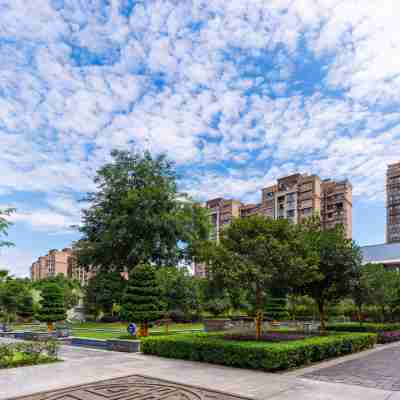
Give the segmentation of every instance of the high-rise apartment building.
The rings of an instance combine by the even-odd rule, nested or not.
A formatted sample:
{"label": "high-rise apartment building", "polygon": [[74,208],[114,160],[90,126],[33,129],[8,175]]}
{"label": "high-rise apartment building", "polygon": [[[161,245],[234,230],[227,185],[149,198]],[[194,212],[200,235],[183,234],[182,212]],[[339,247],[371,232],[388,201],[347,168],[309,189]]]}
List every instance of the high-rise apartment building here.
{"label": "high-rise apartment building", "polygon": [[33,263],[31,267],[31,279],[34,281],[51,277],[54,277],[60,274],[70,278],[78,279],[83,284],[87,283],[88,276],[87,272],[76,266],[73,255],[73,250],[70,248],[66,248],[62,250],[51,249],[47,255],[39,257],[38,260]]}
{"label": "high-rise apartment building", "polygon": [[387,243],[393,243],[400,242],[400,162],[388,165],[386,186],[387,188],[387,231],[386,235]]}
{"label": "high-rise apartment building", "polygon": [[[243,204],[239,201],[219,198],[205,202],[205,207],[209,210],[212,227],[210,239],[219,241],[221,231],[225,226],[229,225],[234,218],[245,218],[255,214],[275,219],[286,219],[295,224],[313,215],[320,215],[323,228],[329,229],[339,224],[343,225],[347,237],[351,239],[352,233],[352,185],[346,180],[337,182],[329,179],[323,181],[316,175],[295,174],[278,179],[276,184],[262,189],[262,198],[260,204]],[[195,275],[204,277],[206,273],[204,265],[195,263]]]}

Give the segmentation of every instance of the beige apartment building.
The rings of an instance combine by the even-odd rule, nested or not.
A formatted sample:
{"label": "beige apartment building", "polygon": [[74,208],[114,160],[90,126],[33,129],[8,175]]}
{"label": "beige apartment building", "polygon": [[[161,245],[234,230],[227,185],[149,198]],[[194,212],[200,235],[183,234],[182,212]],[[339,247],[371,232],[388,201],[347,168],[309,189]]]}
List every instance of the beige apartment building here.
{"label": "beige apartment building", "polygon": [[47,255],[39,257],[38,260],[33,263],[31,267],[31,279],[34,281],[56,276],[60,274],[70,278],[79,280],[83,286],[85,285],[90,277],[90,272],[88,272],[82,268],[76,266],[74,259],[72,248],[65,248],[61,250],[52,249]]}
{"label": "beige apartment building", "polygon": [[387,179],[386,183],[387,191],[387,227],[386,238],[387,243],[396,243],[400,242],[400,162],[389,165],[387,171]]}
{"label": "beige apartment building", "polygon": [[[322,180],[317,175],[295,174],[278,179],[275,185],[262,189],[261,204],[243,204],[239,201],[229,199],[219,198],[207,201],[204,206],[210,211],[212,228],[211,239],[219,241],[221,229],[230,224],[233,218],[244,218],[254,215],[262,215],[269,218],[278,219],[284,218],[295,224],[315,214],[320,216],[323,228],[329,229],[339,224],[343,225],[348,238],[352,238],[352,185],[346,180],[337,182],[329,179]],[[195,263],[194,270],[196,276],[205,276],[206,272],[203,264]]]}

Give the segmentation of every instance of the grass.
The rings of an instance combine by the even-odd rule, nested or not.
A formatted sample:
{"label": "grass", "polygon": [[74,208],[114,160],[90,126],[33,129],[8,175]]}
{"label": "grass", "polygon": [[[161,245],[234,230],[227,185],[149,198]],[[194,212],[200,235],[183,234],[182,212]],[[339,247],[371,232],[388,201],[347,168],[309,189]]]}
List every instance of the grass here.
{"label": "grass", "polygon": [[12,360],[7,363],[7,365],[0,365],[0,369],[17,368],[15,367],[29,366],[43,364],[56,362],[61,360],[46,356],[42,356],[37,360],[33,360],[25,355],[21,352],[16,352],[14,355]]}
{"label": "grass", "polygon": [[[111,339],[133,339],[127,332],[127,323],[108,323],[86,322],[84,323],[76,323],[70,325],[71,331],[71,335],[75,337],[98,339],[104,340]],[[188,323],[182,324],[174,323],[169,326],[169,332],[172,333],[179,331],[204,330],[204,325],[201,323]],[[39,329],[35,327],[35,329],[28,325],[17,324],[12,326],[14,330],[37,330],[46,331],[46,325],[41,325]],[[156,326],[151,328],[150,329],[150,333],[157,334],[161,334],[165,332],[165,326]],[[103,332],[97,330],[105,330]]]}

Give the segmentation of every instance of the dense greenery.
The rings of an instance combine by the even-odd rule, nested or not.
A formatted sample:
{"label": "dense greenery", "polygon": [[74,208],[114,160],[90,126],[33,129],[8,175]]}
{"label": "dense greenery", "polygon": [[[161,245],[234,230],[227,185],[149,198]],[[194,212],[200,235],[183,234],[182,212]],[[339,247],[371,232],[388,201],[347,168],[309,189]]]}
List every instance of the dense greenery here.
{"label": "dense greenery", "polygon": [[141,350],[144,354],[195,361],[200,361],[236,367],[274,371],[283,370],[303,366],[311,363],[360,351],[373,347],[376,342],[376,335],[365,333],[352,333],[312,338],[299,341],[280,343],[269,343],[257,341],[233,341],[225,340],[219,335],[209,335],[203,334],[150,337],[142,341]]}
{"label": "dense greenery", "polygon": [[57,284],[53,283],[47,283],[42,289],[41,295],[40,306],[39,310],[36,316],[37,320],[48,323],[49,331],[53,330],[52,329],[52,322],[64,321],[66,318],[66,312],[63,293],[61,288]]}
{"label": "dense greenery", "polygon": [[301,231],[286,220],[274,220],[260,216],[254,216],[246,219],[235,219],[227,228],[222,231],[220,243],[206,243],[200,252],[200,258],[207,262],[210,278],[222,288],[250,290],[253,294],[254,308],[258,314],[257,335],[260,335],[260,323],[268,290],[279,285],[279,287],[289,287],[302,285],[319,277],[314,272],[318,261],[310,243],[300,236]]}
{"label": "dense greenery", "polygon": [[84,299],[86,312],[96,318],[102,313],[106,315],[114,315],[116,306],[117,305],[121,304],[122,297],[126,284],[126,282],[119,271],[114,271],[100,270],[97,274],[90,279],[86,288],[85,289],[85,297]]}
{"label": "dense greenery", "polygon": [[157,320],[162,317],[165,313],[160,297],[160,289],[157,283],[155,269],[151,266],[147,264],[140,264],[130,273],[126,289],[122,299],[122,311],[123,318],[127,321],[140,323],[141,327],[140,336],[148,336],[148,323]]}
{"label": "dense greenery", "polygon": [[346,239],[343,227],[339,226],[329,230],[323,229],[320,219],[317,217],[313,217],[306,220],[300,227],[304,241],[309,245],[318,256],[316,265],[319,278],[308,282],[300,287],[300,291],[314,299],[317,304],[320,318],[321,328],[324,329],[326,318],[326,308],[328,303],[336,301],[350,295],[352,287],[357,278],[357,271],[361,264],[361,252],[359,247],[350,239]]}
{"label": "dense greenery", "polygon": [[50,341],[48,342],[36,342],[24,343],[0,344],[0,369],[39,364],[57,361],[58,344],[54,341]]}
{"label": "dense greenery", "polygon": [[124,151],[112,151],[112,161],[98,170],[95,180],[98,189],[86,197],[90,205],[83,213],[83,219],[81,229],[82,239],[77,244],[77,256],[78,264],[88,267],[95,266],[99,269],[123,271],[134,268],[140,263],[149,263],[157,265],[177,265],[179,260],[186,259],[192,252],[193,243],[208,237],[209,225],[205,210],[195,204],[177,190],[177,175],[173,164],[164,156],[153,157],[150,153],[132,153]]}
{"label": "dense greenery", "polygon": [[202,307],[201,288],[202,280],[191,275],[187,268],[167,267],[157,269],[156,274],[157,283],[160,289],[160,294],[165,306],[166,312],[170,318],[177,322],[190,321],[200,318]]}

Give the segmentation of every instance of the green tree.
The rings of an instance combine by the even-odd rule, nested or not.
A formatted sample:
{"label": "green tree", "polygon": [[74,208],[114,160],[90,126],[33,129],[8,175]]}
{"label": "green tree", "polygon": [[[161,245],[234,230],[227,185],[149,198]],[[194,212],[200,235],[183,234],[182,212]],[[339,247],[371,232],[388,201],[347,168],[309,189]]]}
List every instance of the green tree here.
{"label": "green tree", "polygon": [[107,315],[114,315],[115,304],[121,304],[122,295],[126,284],[125,280],[118,271],[114,271],[100,270],[97,274],[90,279],[86,288],[85,289],[85,293],[84,302],[86,310],[90,313],[94,314],[97,317],[101,311],[102,312]]}
{"label": "green tree", "polygon": [[190,274],[187,268],[183,267],[165,267],[157,270],[156,275],[157,282],[160,289],[161,298],[165,304],[167,312],[173,314],[181,314],[183,319],[190,318],[191,313],[199,314],[201,305],[200,293],[198,279]]}
{"label": "green tree", "polygon": [[271,288],[268,292],[264,310],[267,315],[275,320],[288,320],[289,316],[287,304],[287,290],[283,289],[275,288]]}
{"label": "green tree", "polygon": [[222,232],[219,244],[206,243],[200,253],[202,258],[207,262],[211,279],[215,280],[221,287],[230,288],[238,288],[250,290],[254,293],[254,302],[257,313],[257,324],[256,337],[261,336],[261,324],[267,291],[274,287],[288,287],[292,285],[299,285],[316,278],[314,267],[316,257],[308,244],[299,234],[300,230],[285,220],[274,220],[258,216],[254,216],[246,219],[236,219]]}
{"label": "green tree", "polygon": [[79,304],[79,299],[83,296],[83,292],[79,281],[71,279],[67,277],[62,274],[58,274],[57,276],[53,277],[49,277],[38,281],[33,283],[33,288],[39,290],[43,290],[49,283],[57,285],[62,291],[65,305],[65,308],[68,310],[73,308]]}
{"label": "green tree", "polygon": [[80,231],[83,238],[76,244],[78,264],[86,267],[95,266],[101,269],[122,271],[133,268],[140,263],[149,263],[160,266],[177,265],[179,260],[190,257],[193,251],[193,244],[209,236],[209,222],[205,210],[177,191],[177,178],[174,166],[165,156],[153,157],[148,151],[143,154],[114,150],[112,154],[113,162],[105,165],[98,171],[95,180],[97,191],[88,194],[86,199],[90,205],[83,213],[83,221]]}
{"label": "green tree", "polygon": [[33,317],[34,313],[34,303],[32,295],[29,291],[26,291],[21,297],[19,301],[18,300],[17,308],[16,312],[18,316],[24,319],[30,319]]}
{"label": "green tree", "polygon": [[365,302],[371,305],[378,307],[380,310],[381,321],[383,322],[388,312],[392,312],[392,309],[397,306],[397,302],[400,286],[400,275],[395,271],[386,269],[382,264],[365,264],[362,269],[362,281],[367,293]]}
{"label": "green tree", "polygon": [[321,330],[325,330],[326,312],[326,307],[329,302],[334,302],[350,295],[353,282],[356,278],[357,274],[357,269],[361,262],[361,252],[359,247],[351,240],[346,238],[343,227],[339,226],[329,230],[323,230],[318,216],[305,221],[300,228],[303,232],[304,241],[318,254],[318,278],[301,287],[302,293],[310,296],[317,304],[320,317]]}
{"label": "green tree", "polygon": [[42,289],[41,294],[40,307],[38,313],[36,317],[39,321],[47,323],[49,332],[53,331],[53,323],[55,322],[64,321],[66,318],[66,311],[63,293],[62,289],[56,283],[50,282],[45,285]]}
{"label": "green tree", "polygon": [[139,264],[129,275],[128,283],[122,301],[122,314],[127,321],[132,321],[141,324],[140,332],[140,336],[148,336],[148,323],[156,320],[162,317],[164,313],[162,302],[160,296],[160,289],[157,283],[155,270],[152,266],[144,264]]}
{"label": "green tree", "polygon": [[[7,236],[8,234],[8,230],[11,225],[11,222],[6,218],[8,217],[16,210],[12,208],[7,208],[9,209],[1,210],[0,208],[0,236]],[[8,241],[0,240],[0,248],[3,247],[10,247],[15,245],[12,242]]]}
{"label": "green tree", "polygon": [[3,320],[5,324],[9,324],[15,317],[18,308],[18,304],[19,298],[21,291],[21,287],[20,282],[14,279],[10,278],[1,284],[0,289],[0,307],[2,312]]}

